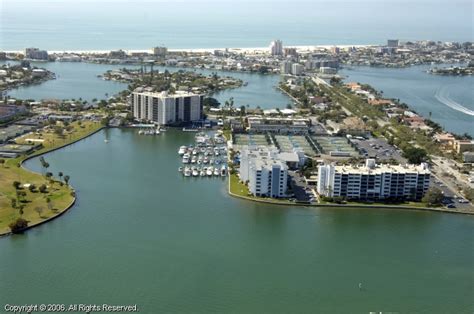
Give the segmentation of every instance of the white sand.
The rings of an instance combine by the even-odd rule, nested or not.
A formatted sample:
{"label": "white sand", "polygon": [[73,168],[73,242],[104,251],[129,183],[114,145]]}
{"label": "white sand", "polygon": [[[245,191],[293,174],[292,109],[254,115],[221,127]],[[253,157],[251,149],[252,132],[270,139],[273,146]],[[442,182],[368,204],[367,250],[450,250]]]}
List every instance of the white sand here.
{"label": "white sand", "polygon": [[[227,49],[231,52],[253,53],[257,53],[261,54],[270,52],[268,47],[248,47],[246,48],[199,48],[167,49],[171,52],[181,52],[204,53],[211,53],[217,50],[223,50]],[[308,51],[315,51],[323,49],[329,49],[333,47],[338,47],[342,49],[352,47],[361,48],[365,47],[378,46],[376,45],[315,45],[313,46],[285,46],[285,48],[296,48],[299,52]],[[53,54],[57,53],[86,54],[104,54],[108,53],[113,50],[51,50],[47,53]],[[135,50],[131,50],[121,49],[129,54],[132,53],[153,53],[152,49]],[[22,53],[25,51],[4,51],[10,53]]]}

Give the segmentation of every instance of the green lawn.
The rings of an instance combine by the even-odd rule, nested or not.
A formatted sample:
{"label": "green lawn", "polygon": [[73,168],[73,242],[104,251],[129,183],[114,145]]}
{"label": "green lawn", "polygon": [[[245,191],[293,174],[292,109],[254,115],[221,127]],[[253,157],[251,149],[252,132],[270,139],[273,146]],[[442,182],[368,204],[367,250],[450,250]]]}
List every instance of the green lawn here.
{"label": "green lawn", "polygon": [[[29,225],[35,224],[58,214],[62,212],[73,201],[72,189],[64,184],[62,186],[57,180],[52,182],[46,179],[42,174],[31,172],[18,165],[28,156],[23,156],[13,159],[7,159],[4,165],[0,167],[0,235],[9,231],[8,224],[20,217],[20,210],[19,205],[23,205],[23,218],[29,221]],[[43,148],[33,153],[31,156],[39,155],[57,147],[70,143],[86,136],[96,131],[101,127],[101,123],[83,122],[81,126],[76,122],[71,124],[73,129],[62,137],[51,131],[46,132],[42,130],[39,134],[28,134],[17,140],[17,144],[26,143],[26,139],[44,139]],[[27,196],[21,197],[17,197],[17,192],[13,184],[14,181],[18,181],[22,184],[34,184],[37,188],[43,184],[48,187],[46,192],[42,193],[38,191],[32,192],[26,187],[18,190],[25,192]],[[12,198],[17,201],[16,209],[12,207]],[[46,200],[48,197],[51,201],[49,208]],[[67,169],[63,169],[63,173],[67,176]],[[34,209],[41,208],[40,214]],[[57,178],[58,174],[52,174]]]}
{"label": "green lawn", "polygon": [[230,192],[237,195],[247,197],[252,197],[246,185],[240,182],[238,177],[237,174],[232,174],[229,176],[230,184]]}

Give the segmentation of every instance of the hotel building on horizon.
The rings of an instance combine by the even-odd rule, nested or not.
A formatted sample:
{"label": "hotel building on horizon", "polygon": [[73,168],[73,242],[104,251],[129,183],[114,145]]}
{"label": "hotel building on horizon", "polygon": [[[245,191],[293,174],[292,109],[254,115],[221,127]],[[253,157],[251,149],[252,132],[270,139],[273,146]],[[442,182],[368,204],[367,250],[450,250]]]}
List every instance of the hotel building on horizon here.
{"label": "hotel building on horizon", "polygon": [[376,165],[375,159],[366,159],[366,166],[341,166],[327,165],[319,166],[317,187],[317,191],[320,195],[328,197],[343,197],[347,199],[360,200],[381,200],[385,199],[404,200],[421,200],[424,195],[427,191],[430,185],[430,171],[427,164],[398,166],[388,165]]}
{"label": "hotel building on horizon", "polygon": [[156,93],[158,92],[133,92],[131,96],[131,108],[134,118],[140,121],[149,121],[163,125],[186,123],[202,120],[203,110],[203,101],[204,95],[200,95],[186,92],[177,92],[169,95],[167,92]]}

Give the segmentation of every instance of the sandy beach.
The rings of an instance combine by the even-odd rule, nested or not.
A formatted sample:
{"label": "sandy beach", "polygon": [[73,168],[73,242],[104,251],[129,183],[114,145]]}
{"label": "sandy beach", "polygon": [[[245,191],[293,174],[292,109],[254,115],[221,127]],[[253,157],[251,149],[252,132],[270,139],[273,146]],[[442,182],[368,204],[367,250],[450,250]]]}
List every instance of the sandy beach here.
{"label": "sandy beach", "polygon": [[[245,47],[241,48],[181,48],[179,49],[169,48],[168,51],[173,52],[207,53],[211,53],[217,50],[227,50],[231,52],[239,52],[249,54],[261,54],[269,52],[269,47]],[[285,48],[296,48],[298,52],[306,52],[315,51],[323,49],[329,49],[332,47],[337,47],[341,49],[346,49],[352,47],[361,48],[365,47],[378,46],[376,45],[325,45],[303,46],[298,45],[294,46],[285,46]],[[112,51],[120,50],[120,48],[116,48],[118,49],[104,50],[48,50],[48,53],[53,54],[69,53],[72,54],[103,54],[108,53]],[[153,49],[121,49],[129,54],[136,53],[153,53]],[[24,53],[24,51],[20,51],[4,51],[7,53]]]}

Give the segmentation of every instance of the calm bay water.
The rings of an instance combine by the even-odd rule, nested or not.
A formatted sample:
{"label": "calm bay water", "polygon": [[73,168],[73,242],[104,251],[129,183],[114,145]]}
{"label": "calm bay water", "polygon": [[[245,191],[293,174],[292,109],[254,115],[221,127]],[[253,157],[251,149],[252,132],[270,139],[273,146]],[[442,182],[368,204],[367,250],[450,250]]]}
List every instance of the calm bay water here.
{"label": "calm bay water", "polygon": [[[178,172],[177,147],[191,142],[194,135],[172,130],[155,137],[138,136],[133,130],[109,129],[71,146],[44,156],[55,174],[60,170],[71,176],[71,182],[77,190],[78,202],[69,212],[59,219],[21,235],[0,239],[0,303],[20,304],[29,303],[95,303],[138,304],[143,313],[172,312],[305,313],[366,313],[370,311],[381,311],[431,313],[469,313],[473,311],[474,218],[469,216],[414,211],[306,208],[278,207],[242,201],[227,196],[225,179],[185,179]],[[40,161],[34,158],[25,165],[32,170],[40,171]]]}
{"label": "calm bay water", "polygon": [[[57,79],[48,81],[38,85],[17,88],[8,92],[11,97],[23,99],[52,99],[50,98],[63,99],[80,98],[90,100],[95,98],[100,99],[106,99],[106,93],[111,96],[127,88],[127,84],[116,82],[103,80],[96,77],[111,69],[119,69],[124,67],[133,68],[133,66],[117,65],[96,64],[72,62],[34,62],[34,66],[46,68],[57,74]],[[237,89],[233,89],[222,91],[214,95],[222,104],[232,96],[235,102],[236,107],[244,106],[268,108],[284,108],[287,104],[291,102],[289,98],[276,89],[280,78],[278,75],[265,75],[235,72],[218,71],[219,75],[229,75],[240,79],[249,84]],[[214,71],[176,68],[154,67],[155,71],[163,71],[167,69],[171,72],[182,70],[196,71],[205,75],[210,75]],[[8,62],[12,64],[15,62]]]}
{"label": "calm bay water", "polygon": [[423,116],[429,118],[431,112],[431,119],[435,121],[449,131],[455,132],[459,134],[467,133],[474,136],[474,76],[448,76],[432,75],[425,72],[432,66],[426,65],[400,69],[393,69],[369,67],[355,67],[343,69],[340,74],[347,76],[346,81],[353,81],[370,84],[375,88],[384,92],[384,96],[391,98],[397,98],[406,103],[417,112]]}
{"label": "calm bay water", "polygon": [[132,1],[118,0],[71,0],[67,1],[49,0],[2,0],[0,4],[0,50],[23,50],[27,45],[53,50],[149,49],[159,44],[174,48],[257,47],[267,46],[272,39],[279,38],[289,45],[344,44],[383,44],[389,38],[399,38],[403,40],[425,40],[462,41],[473,40],[472,17],[472,0],[443,0],[387,0],[383,1],[365,0],[295,0],[290,3],[282,0],[185,0],[177,1],[161,0],[157,1],[143,0]]}

